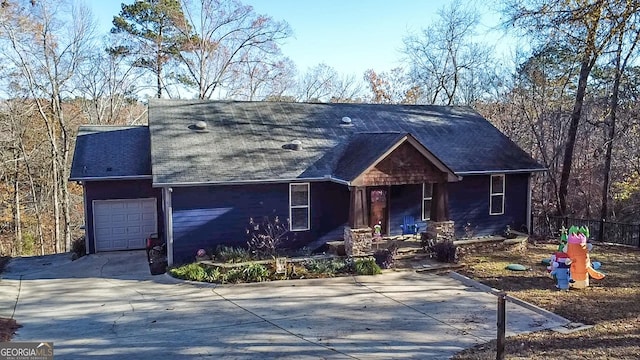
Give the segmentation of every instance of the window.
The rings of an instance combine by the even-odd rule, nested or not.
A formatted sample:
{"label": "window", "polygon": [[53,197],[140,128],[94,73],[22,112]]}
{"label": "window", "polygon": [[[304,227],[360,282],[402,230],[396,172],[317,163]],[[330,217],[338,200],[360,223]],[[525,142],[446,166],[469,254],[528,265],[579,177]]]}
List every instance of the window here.
{"label": "window", "polygon": [[423,183],[422,192],[422,220],[430,220],[431,207],[433,191],[433,183]]}
{"label": "window", "polygon": [[309,183],[302,183],[298,184],[290,184],[290,227],[291,231],[303,231],[311,229],[310,228]]}
{"label": "window", "polygon": [[505,175],[491,175],[490,188],[490,215],[500,215],[504,214],[504,208],[505,186]]}

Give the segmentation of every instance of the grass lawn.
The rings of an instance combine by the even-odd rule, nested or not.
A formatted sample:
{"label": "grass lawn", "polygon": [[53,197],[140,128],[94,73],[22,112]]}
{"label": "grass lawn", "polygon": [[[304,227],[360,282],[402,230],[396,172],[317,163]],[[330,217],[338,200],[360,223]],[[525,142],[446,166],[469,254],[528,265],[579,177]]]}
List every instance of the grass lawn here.
{"label": "grass lawn", "polygon": [[[595,325],[592,329],[576,332],[566,335],[550,331],[527,334],[506,338],[506,359],[640,359],[640,249],[596,244],[590,254],[592,261],[599,261],[603,264],[599,270],[607,275],[603,280],[590,280],[590,287],[580,290],[558,291],[541,260],[550,256],[557,249],[557,244],[529,244],[524,248],[505,248],[500,245],[469,247],[464,250],[462,260],[467,266],[457,271],[491,287],[506,291],[510,295],[532,303],[576,322]],[[495,341],[459,353],[454,359],[495,359]],[[511,263],[519,263],[528,267],[530,271],[516,272],[506,270],[505,266]]]}

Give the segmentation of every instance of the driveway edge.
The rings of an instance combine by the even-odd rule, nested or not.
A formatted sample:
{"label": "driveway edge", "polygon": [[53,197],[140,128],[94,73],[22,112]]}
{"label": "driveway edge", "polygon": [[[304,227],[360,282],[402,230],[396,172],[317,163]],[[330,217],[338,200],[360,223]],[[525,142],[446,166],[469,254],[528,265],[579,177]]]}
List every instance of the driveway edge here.
{"label": "driveway edge", "polygon": [[[561,316],[523,300],[507,295],[506,297],[508,301],[528,309],[539,314],[552,319],[565,325],[572,323],[571,321]],[[501,291],[481,283],[466,276],[453,271],[449,272],[450,277],[463,283],[468,286],[476,288],[480,290],[497,296]]]}

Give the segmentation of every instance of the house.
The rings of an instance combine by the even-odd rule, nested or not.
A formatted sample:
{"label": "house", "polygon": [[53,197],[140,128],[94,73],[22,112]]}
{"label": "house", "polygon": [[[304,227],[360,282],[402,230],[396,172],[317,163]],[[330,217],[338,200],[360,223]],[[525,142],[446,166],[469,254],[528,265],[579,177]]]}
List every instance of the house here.
{"label": "house", "polygon": [[289,219],[296,246],[313,245],[345,236],[347,242],[371,235],[371,228],[378,223],[384,235],[398,235],[409,222],[444,236],[469,232],[479,235],[502,233],[508,225],[515,229],[529,228],[532,173],[546,170],[479,114],[466,107],[360,104],[321,104],[235,101],[149,100],[149,125],[134,127],[83,126],[79,129],[70,179],[84,185],[87,252],[144,248],[144,240],[150,233],[158,233],[166,240],[170,264],[190,261],[198,248],[212,249],[219,244],[241,246],[246,244],[245,231],[249,219],[269,216]]}

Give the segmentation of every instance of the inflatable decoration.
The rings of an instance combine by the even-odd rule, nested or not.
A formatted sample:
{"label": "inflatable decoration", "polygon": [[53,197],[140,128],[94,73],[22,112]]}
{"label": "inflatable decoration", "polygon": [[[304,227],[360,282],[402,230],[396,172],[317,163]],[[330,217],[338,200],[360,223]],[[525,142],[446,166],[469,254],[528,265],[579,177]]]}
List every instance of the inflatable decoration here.
{"label": "inflatable decoration", "polygon": [[605,275],[595,270],[591,265],[588,253],[594,246],[586,241],[589,236],[589,229],[586,227],[580,227],[572,226],[568,232],[567,243],[563,249],[567,256],[565,262],[570,268],[571,286],[575,288],[585,288],[589,286],[589,277],[596,279],[603,279]]}
{"label": "inflatable decoration", "polygon": [[561,264],[557,262],[553,262],[553,269],[550,274],[556,279],[556,287],[562,290],[568,290],[570,282],[570,270],[566,264]]}

